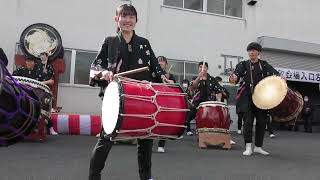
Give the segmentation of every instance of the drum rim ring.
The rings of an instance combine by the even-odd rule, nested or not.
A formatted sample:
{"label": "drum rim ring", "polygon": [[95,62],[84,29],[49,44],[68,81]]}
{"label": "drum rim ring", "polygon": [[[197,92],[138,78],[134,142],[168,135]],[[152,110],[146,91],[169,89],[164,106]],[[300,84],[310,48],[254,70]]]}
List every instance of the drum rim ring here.
{"label": "drum rim ring", "polygon": [[204,107],[219,107],[217,106],[222,107],[229,109],[228,105],[224,102],[214,101],[207,101],[200,103],[198,107],[196,108],[198,109]]}
{"label": "drum rim ring", "polygon": [[22,84],[28,84],[28,85],[30,84],[37,85],[37,87],[32,87],[35,88],[39,88],[43,90],[47,93],[51,95],[52,96],[51,90],[50,90],[49,86],[48,86],[45,84],[41,82],[34,79],[29,78],[21,76],[12,76],[15,80]]}
{"label": "drum rim ring", "polygon": [[[118,117],[116,125],[112,133],[111,134],[107,134],[106,132],[107,137],[110,137],[111,140],[117,140],[115,139],[118,134],[117,131],[118,133],[118,131],[121,127],[123,120],[123,116],[122,116],[124,108],[124,96],[122,96],[123,92],[123,87],[121,81],[117,79],[116,79],[112,82],[116,82],[118,87],[119,97],[119,101],[120,105],[119,103]],[[102,124],[103,126],[103,123]]]}

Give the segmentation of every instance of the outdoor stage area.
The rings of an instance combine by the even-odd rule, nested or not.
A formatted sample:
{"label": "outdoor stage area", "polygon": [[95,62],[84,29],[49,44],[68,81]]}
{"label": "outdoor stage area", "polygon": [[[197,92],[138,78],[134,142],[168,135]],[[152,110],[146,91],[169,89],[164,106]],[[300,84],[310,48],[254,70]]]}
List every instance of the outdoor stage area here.
{"label": "outdoor stage area", "polygon": [[[185,136],[180,140],[167,142],[166,153],[160,154],[155,152],[153,155],[153,176],[154,180],[320,180],[320,132],[311,133],[284,131],[276,131],[277,138],[271,139],[266,134],[265,139],[265,149],[271,153],[271,156],[254,155],[247,157],[242,156],[242,152],[244,148],[242,135],[233,134],[232,138],[237,144],[230,150],[223,150],[218,148],[210,149],[197,149],[196,136]],[[58,136],[49,136],[45,142],[23,142],[7,147],[0,147],[0,180],[86,180],[88,175],[88,170],[91,153],[97,139],[92,136],[74,136],[60,135]],[[135,145],[114,145],[106,164],[102,179],[107,180],[138,180],[136,149]]]}

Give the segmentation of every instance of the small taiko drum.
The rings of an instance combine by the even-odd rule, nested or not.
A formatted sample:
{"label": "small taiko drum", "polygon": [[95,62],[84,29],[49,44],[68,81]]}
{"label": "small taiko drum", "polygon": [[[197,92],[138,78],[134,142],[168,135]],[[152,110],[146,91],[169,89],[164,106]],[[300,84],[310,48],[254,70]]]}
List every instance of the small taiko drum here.
{"label": "small taiko drum", "polygon": [[295,121],[302,109],[304,104],[303,99],[301,94],[288,88],[287,84],[285,80],[278,76],[269,76],[260,81],[256,86],[252,98],[254,103],[259,109],[269,110],[275,121],[284,122]]}
{"label": "small taiko drum", "polygon": [[231,121],[230,123],[230,115],[229,110],[226,104],[227,103],[222,102],[212,101],[201,102],[197,109],[196,118],[196,122],[197,132],[215,132],[228,133]]}
{"label": "small taiko drum", "polygon": [[113,81],[109,84],[105,91],[102,107],[102,123],[104,132],[114,141],[120,140],[137,139],[137,138],[144,139],[152,139],[156,138],[163,139],[175,139],[183,134],[188,115],[188,104],[186,96],[181,87],[177,85],[168,85],[136,80],[120,77]]}

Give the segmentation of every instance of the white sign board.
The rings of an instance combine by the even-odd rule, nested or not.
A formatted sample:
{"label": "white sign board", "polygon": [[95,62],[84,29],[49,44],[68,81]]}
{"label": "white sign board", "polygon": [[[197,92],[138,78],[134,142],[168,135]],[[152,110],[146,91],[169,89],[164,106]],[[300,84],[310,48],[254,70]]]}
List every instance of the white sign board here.
{"label": "white sign board", "polygon": [[281,75],[287,78],[287,80],[292,81],[308,82],[313,83],[320,83],[320,72],[308,71],[302,70],[298,70],[282,68],[275,68]]}

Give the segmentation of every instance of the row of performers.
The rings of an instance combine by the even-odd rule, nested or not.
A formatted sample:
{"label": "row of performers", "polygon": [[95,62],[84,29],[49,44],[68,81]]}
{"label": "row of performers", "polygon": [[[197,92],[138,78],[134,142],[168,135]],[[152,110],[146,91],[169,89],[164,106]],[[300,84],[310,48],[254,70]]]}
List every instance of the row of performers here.
{"label": "row of performers", "polygon": [[[129,78],[140,80],[152,81],[156,78],[156,82],[171,83],[175,82],[173,76],[169,74],[165,71],[167,62],[165,58],[161,57],[157,59],[148,40],[137,35],[134,30],[136,24],[138,19],[136,10],[132,5],[124,4],[117,9],[115,20],[118,30],[116,35],[105,38],[98,54],[91,67],[90,78],[91,78],[90,85],[95,86],[102,86],[113,80],[113,75],[119,73],[143,67],[148,66],[150,70],[129,76]],[[253,42],[248,45],[247,49],[249,60],[241,62],[237,65],[235,71],[229,78],[230,83],[235,84],[239,83],[240,79],[244,79],[245,87],[241,95],[243,98],[243,104],[245,104],[244,133],[244,139],[246,146],[243,155],[250,156],[253,152],[266,155],[270,154],[262,149],[264,135],[267,119],[267,112],[256,107],[251,98],[254,87],[264,78],[271,75],[280,75],[270,64],[258,58],[262,48],[260,44]],[[192,114],[195,114],[196,108],[199,103],[206,101],[216,100],[220,101],[227,96],[226,92],[216,79],[207,73],[208,67],[208,63],[199,63],[199,72],[198,76],[193,78],[189,87],[190,92],[194,92]],[[113,143],[110,138],[106,138],[103,131],[94,149],[90,164],[89,175],[89,180],[101,180],[101,173]],[[141,180],[151,180],[151,160],[153,140],[149,139],[138,139],[138,156],[139,174]],[[255,117],[257,121],[255,134],[256,133],[254,148],[252,144],[253,122]],[[94,73],[102,70],[100,73]],[[194,118],[191,115],[190,119]]]}

